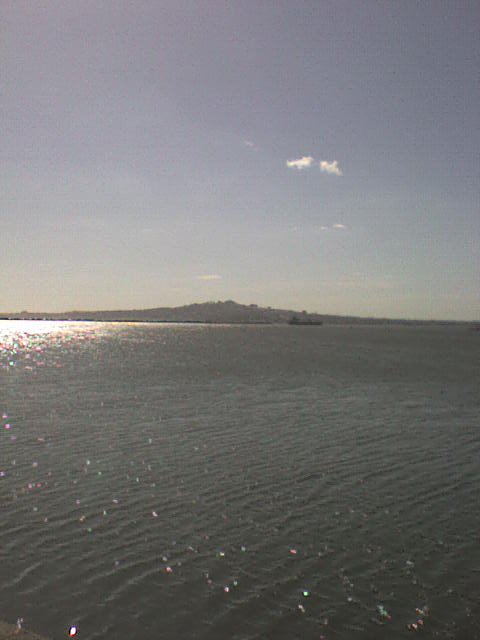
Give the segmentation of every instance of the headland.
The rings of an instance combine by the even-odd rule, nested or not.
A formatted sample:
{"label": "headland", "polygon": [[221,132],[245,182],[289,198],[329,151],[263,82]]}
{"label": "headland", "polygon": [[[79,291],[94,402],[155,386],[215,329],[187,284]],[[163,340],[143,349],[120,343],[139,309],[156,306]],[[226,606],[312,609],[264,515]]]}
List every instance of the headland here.
{"label": "headland", "polygon": [[0,312],[0,320],[50,320],[73,321],[116,322],[195,323],[222,324],[281,324],[319,326],[323,324],[336,325],[387,325],[391,324],[414,325],[445,324],[461,324],[470,325],[479,323],[436,320],[399,319],[372,317],[360,317],[325,314],[268,307],[262,307],[256,304],[240,304],[232,300],[198,303],[175,307],[159,307],[146,309],[104,310],[87,311],[83,310],[74,310],[54,313],[25,311],[17,312]]}

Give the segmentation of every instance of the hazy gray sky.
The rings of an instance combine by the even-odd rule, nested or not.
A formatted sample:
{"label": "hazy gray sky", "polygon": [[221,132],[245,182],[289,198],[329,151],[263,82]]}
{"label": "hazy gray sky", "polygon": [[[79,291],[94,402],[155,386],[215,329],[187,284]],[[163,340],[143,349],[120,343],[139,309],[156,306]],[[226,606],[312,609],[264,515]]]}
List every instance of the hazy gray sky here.
{"label": "hazy gray sky", "polygon": [[2,78],[0,311],[151,307],[230,298],[243,302],[344,314],[453,319],[480,319],[480,223],[479,202],[480,6],[476,0],[390,1],[172,1],[5,0],[0,4]]}

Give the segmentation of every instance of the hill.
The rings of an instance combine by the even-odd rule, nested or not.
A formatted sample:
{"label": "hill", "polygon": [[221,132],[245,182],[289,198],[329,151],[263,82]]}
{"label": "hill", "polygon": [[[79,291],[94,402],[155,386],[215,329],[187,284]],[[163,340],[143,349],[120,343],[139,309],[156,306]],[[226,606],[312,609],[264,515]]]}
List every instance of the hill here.
{"label": "hill", "polygon": [[146,309],[114,310],[90,311],[74,310],[60,313],[26,312],[0,314],[2,319],[30,319],[63,320],[159,322],[226,323],[257,324],[284,324],[293,322],[298,325],[319,324],[429,324],[437,321],[398,320],[381,318],[329,315],[292,310],[267,307],[261,307],[255,304],[246,305],[237,303],[232,300],[212,302],[197,303],[176,307],[162,307]]}

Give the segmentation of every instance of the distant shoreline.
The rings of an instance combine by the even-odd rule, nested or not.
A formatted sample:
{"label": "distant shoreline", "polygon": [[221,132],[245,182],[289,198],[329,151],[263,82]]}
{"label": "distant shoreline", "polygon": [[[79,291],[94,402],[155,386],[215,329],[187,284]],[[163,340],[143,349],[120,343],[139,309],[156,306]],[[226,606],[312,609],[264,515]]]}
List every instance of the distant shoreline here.
{"label": "distant shoreline", "polygon": [[145,319],[132,319],[86,318],[71,318],[67,317],[63,318],[35,317],[10,317],[0,316],[0,320],[7,321],[32,321],[45,322],[49,321],[56,322],[81,322],[104,323],[112,323],[165,324],[203,324],[220,325],[224,324],[233,325],[283,325],[289,323],[264,321],[237,321],[193,320],[179,320]]}
{"label": "distant shoreline", "polygon": [[19,317],[10,317],[0,316],[0,321],[11,322],[65,322],[119,324],[173,324],[182,325],[237,326],[292,327],[296,328],[303,327],[356,327],[366,327],[370,326],[385,327],[426,327],[430,326],[441,327],[464,327],[471,331],[480,332],[480,323],[473,321],[412,320],[389,320],[361,319],[352,321],[316,322],[306,322],[302,323],[263,321],[247,321],[183,320],[162,320],[140,319],[77,318]]}
{"label": "distant shoreline", "polygon": [[76,321],[89,322],[131,322],[208,324],[269,325],[282,325],[289,324],[293,326],[336,325],[480,325],[480,320],[458,320],[370,317],[324,314],[268,307],[261,307],[255,304],[240,304],[231,300],[214,302],[195,303],[178,307],[160,307],[144,309],[128,309],[89,311],[85,310],[73,310],[57,312],[30,312],[25,310],[17,312],[0,312],[0,320]]}

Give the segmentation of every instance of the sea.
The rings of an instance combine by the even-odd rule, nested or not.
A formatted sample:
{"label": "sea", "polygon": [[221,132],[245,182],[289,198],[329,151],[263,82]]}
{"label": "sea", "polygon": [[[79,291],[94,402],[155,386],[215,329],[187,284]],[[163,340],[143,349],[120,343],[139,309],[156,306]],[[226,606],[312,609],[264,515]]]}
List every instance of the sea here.
{"label": "sea", "polygon": [[0,321],[0,618],[56,640],[74,635],[81,640],[255,640],[323,640],[427,638],[471,640],[480,637],[480,333],[464,325],[292,326]]}

